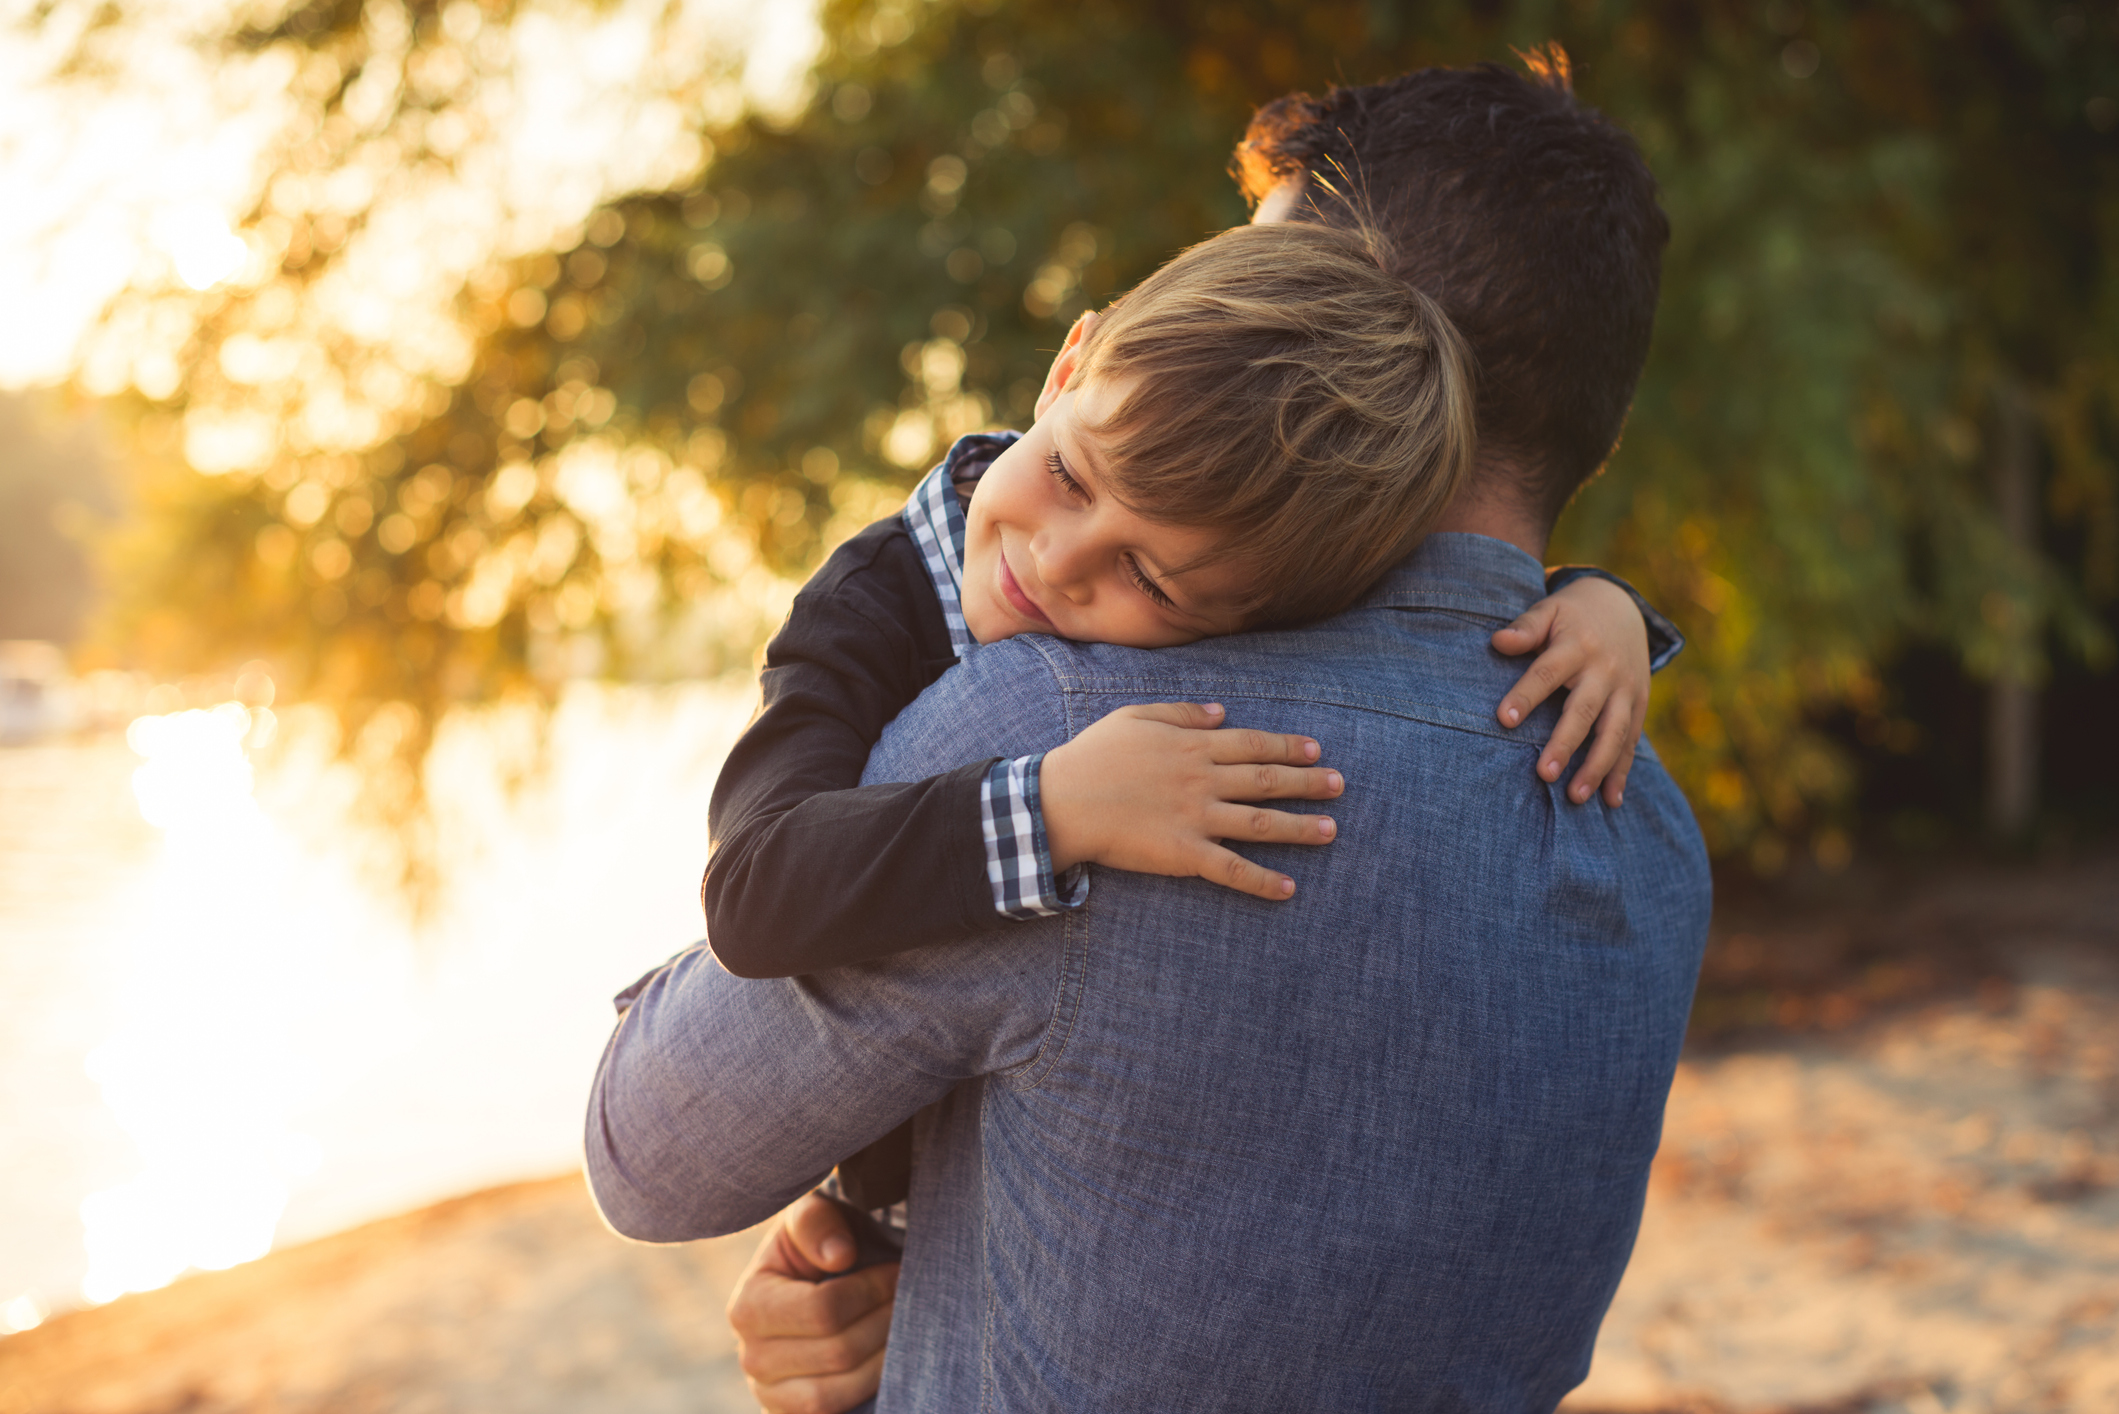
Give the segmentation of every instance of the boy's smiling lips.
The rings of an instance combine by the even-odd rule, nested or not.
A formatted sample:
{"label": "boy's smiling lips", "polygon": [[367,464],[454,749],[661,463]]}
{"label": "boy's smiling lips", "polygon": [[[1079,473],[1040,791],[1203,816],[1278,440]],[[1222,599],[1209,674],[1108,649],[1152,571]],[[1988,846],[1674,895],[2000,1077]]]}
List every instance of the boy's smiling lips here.
{"label": "boy's smiling lips", "polygon": [[1017,612],[1037,623],[1051,625],[1052,621],[1024,591],[1009,566],[1004,541],[996,548],[997,576],[1002,596]]}

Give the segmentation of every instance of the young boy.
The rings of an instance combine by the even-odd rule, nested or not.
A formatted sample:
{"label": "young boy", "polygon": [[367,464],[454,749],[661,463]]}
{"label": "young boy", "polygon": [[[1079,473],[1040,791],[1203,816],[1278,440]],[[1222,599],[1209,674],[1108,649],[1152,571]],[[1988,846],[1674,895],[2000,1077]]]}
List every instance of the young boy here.
{"label": "young boy", "polygon": [[[1052,368],[1030,432],[964,437],[914,493],[903,516],[871,526],[839,549],[805,588],[767,651],[762,712],[728,758],[712,800],[713,851],[703,888],[710,944],[725,967],[742,977],[790,976],[974,936],[1082,904],[1090,887],[1085,864],[1200,877],[1276,902],[1294,894],[1294,880],[1235,855],[1221,841],[1327,844],[1334,822],[1246,802],[1334,798],[1345,786],[1310,739],[1217,728],[1220,708],[1182,704],[1120,709],[1042,756],[973,762],[927,781],[859,786],[863,765],[886,724],[922,689],[978,644],[1026,632],[1146,648],[1327,616],[1349,607],[1414,547],[1463,482],[1473,454],[1472,378],[1461,340],[1434,303],[1393,275],[1379,235],[1309,224],[1238,227],[1181,254],[1100,318],[1078,322]],[[1551,644],[1566,666],[1552,681],[1617,682],[1609,708],[1628,715],[1646,680],[1627,681],[1621,653],[1591,664],[1569,638],[1635,644],[1642,611],[1622,587],[1586,579],[1570,586]],[[903,1196],[903,1144],[887,1141],[841,1172],[860,1207],[882,1207]]]}

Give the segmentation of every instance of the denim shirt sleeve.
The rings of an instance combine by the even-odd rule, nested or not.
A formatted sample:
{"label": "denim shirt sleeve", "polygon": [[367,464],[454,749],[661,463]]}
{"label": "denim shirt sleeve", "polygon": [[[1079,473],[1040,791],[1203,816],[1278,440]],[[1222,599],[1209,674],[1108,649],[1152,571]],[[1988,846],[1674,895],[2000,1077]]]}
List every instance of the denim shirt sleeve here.
{"label": "denim shirt sleeve", "polygon": [[[1030,1068],[1042,1052],[1068,980],[1066,919],[1030,921],[999,935],[804,977],[749,981],[727,974],[703,945],[688,950],[632,988],[594,1080],[585,1135],[588,1177],[600,1209],[616,1231],[648,1241],[679,1241],[734,1232],[764,1219],[821,1179],[834,1163],[881,1137],[964,1080]],[[914,779],[973,760],[1044,750],[1067,739],[1067,716],[1053,673],[1034,649],[995,644],[944,676],[895,721],[870,760],[869,779]]]}

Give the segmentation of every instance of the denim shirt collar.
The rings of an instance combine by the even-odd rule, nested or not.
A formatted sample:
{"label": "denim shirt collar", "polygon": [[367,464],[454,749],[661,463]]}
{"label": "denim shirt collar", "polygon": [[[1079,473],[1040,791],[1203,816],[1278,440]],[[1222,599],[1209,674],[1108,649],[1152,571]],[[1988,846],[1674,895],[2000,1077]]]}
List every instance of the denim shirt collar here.
{"label": "denim shirt collar", "polygon": [[1360,608],[1452,609],[1505,620],[1514,618],[1546,594],[1544,568],[1534,557],[1510,543],[1482,535],[1457,532],[1440,532],[1429,535],[1413,552],[1390,571],[1361,602]]}

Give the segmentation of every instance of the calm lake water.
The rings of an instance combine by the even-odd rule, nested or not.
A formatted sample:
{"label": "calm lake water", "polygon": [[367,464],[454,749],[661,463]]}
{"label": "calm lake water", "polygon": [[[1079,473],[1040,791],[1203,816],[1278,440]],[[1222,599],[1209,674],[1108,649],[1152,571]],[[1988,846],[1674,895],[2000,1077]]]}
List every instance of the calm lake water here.
{"label": "calm lake water", "polygon": [[610,995],[700,934],[697,895],[711,782],[754,702],[753,688],[580,689],[554,718],[545,772],[510,787],[507,766],[520,723],[478,721],[445,736],[435,763],[447,886],[434,917],[415,928],[360,862],[375,840],[350,820],[351,776],[307,749],[298,712],[264,745],[271,725],[236,706],[143,719],[126,734],[0,749],[0,1334],[32,1324],[44,1312],[163,1284],[191,1267],[213,1268],[459,1191],[574,1167],[588,1081],[612,1022]]}

